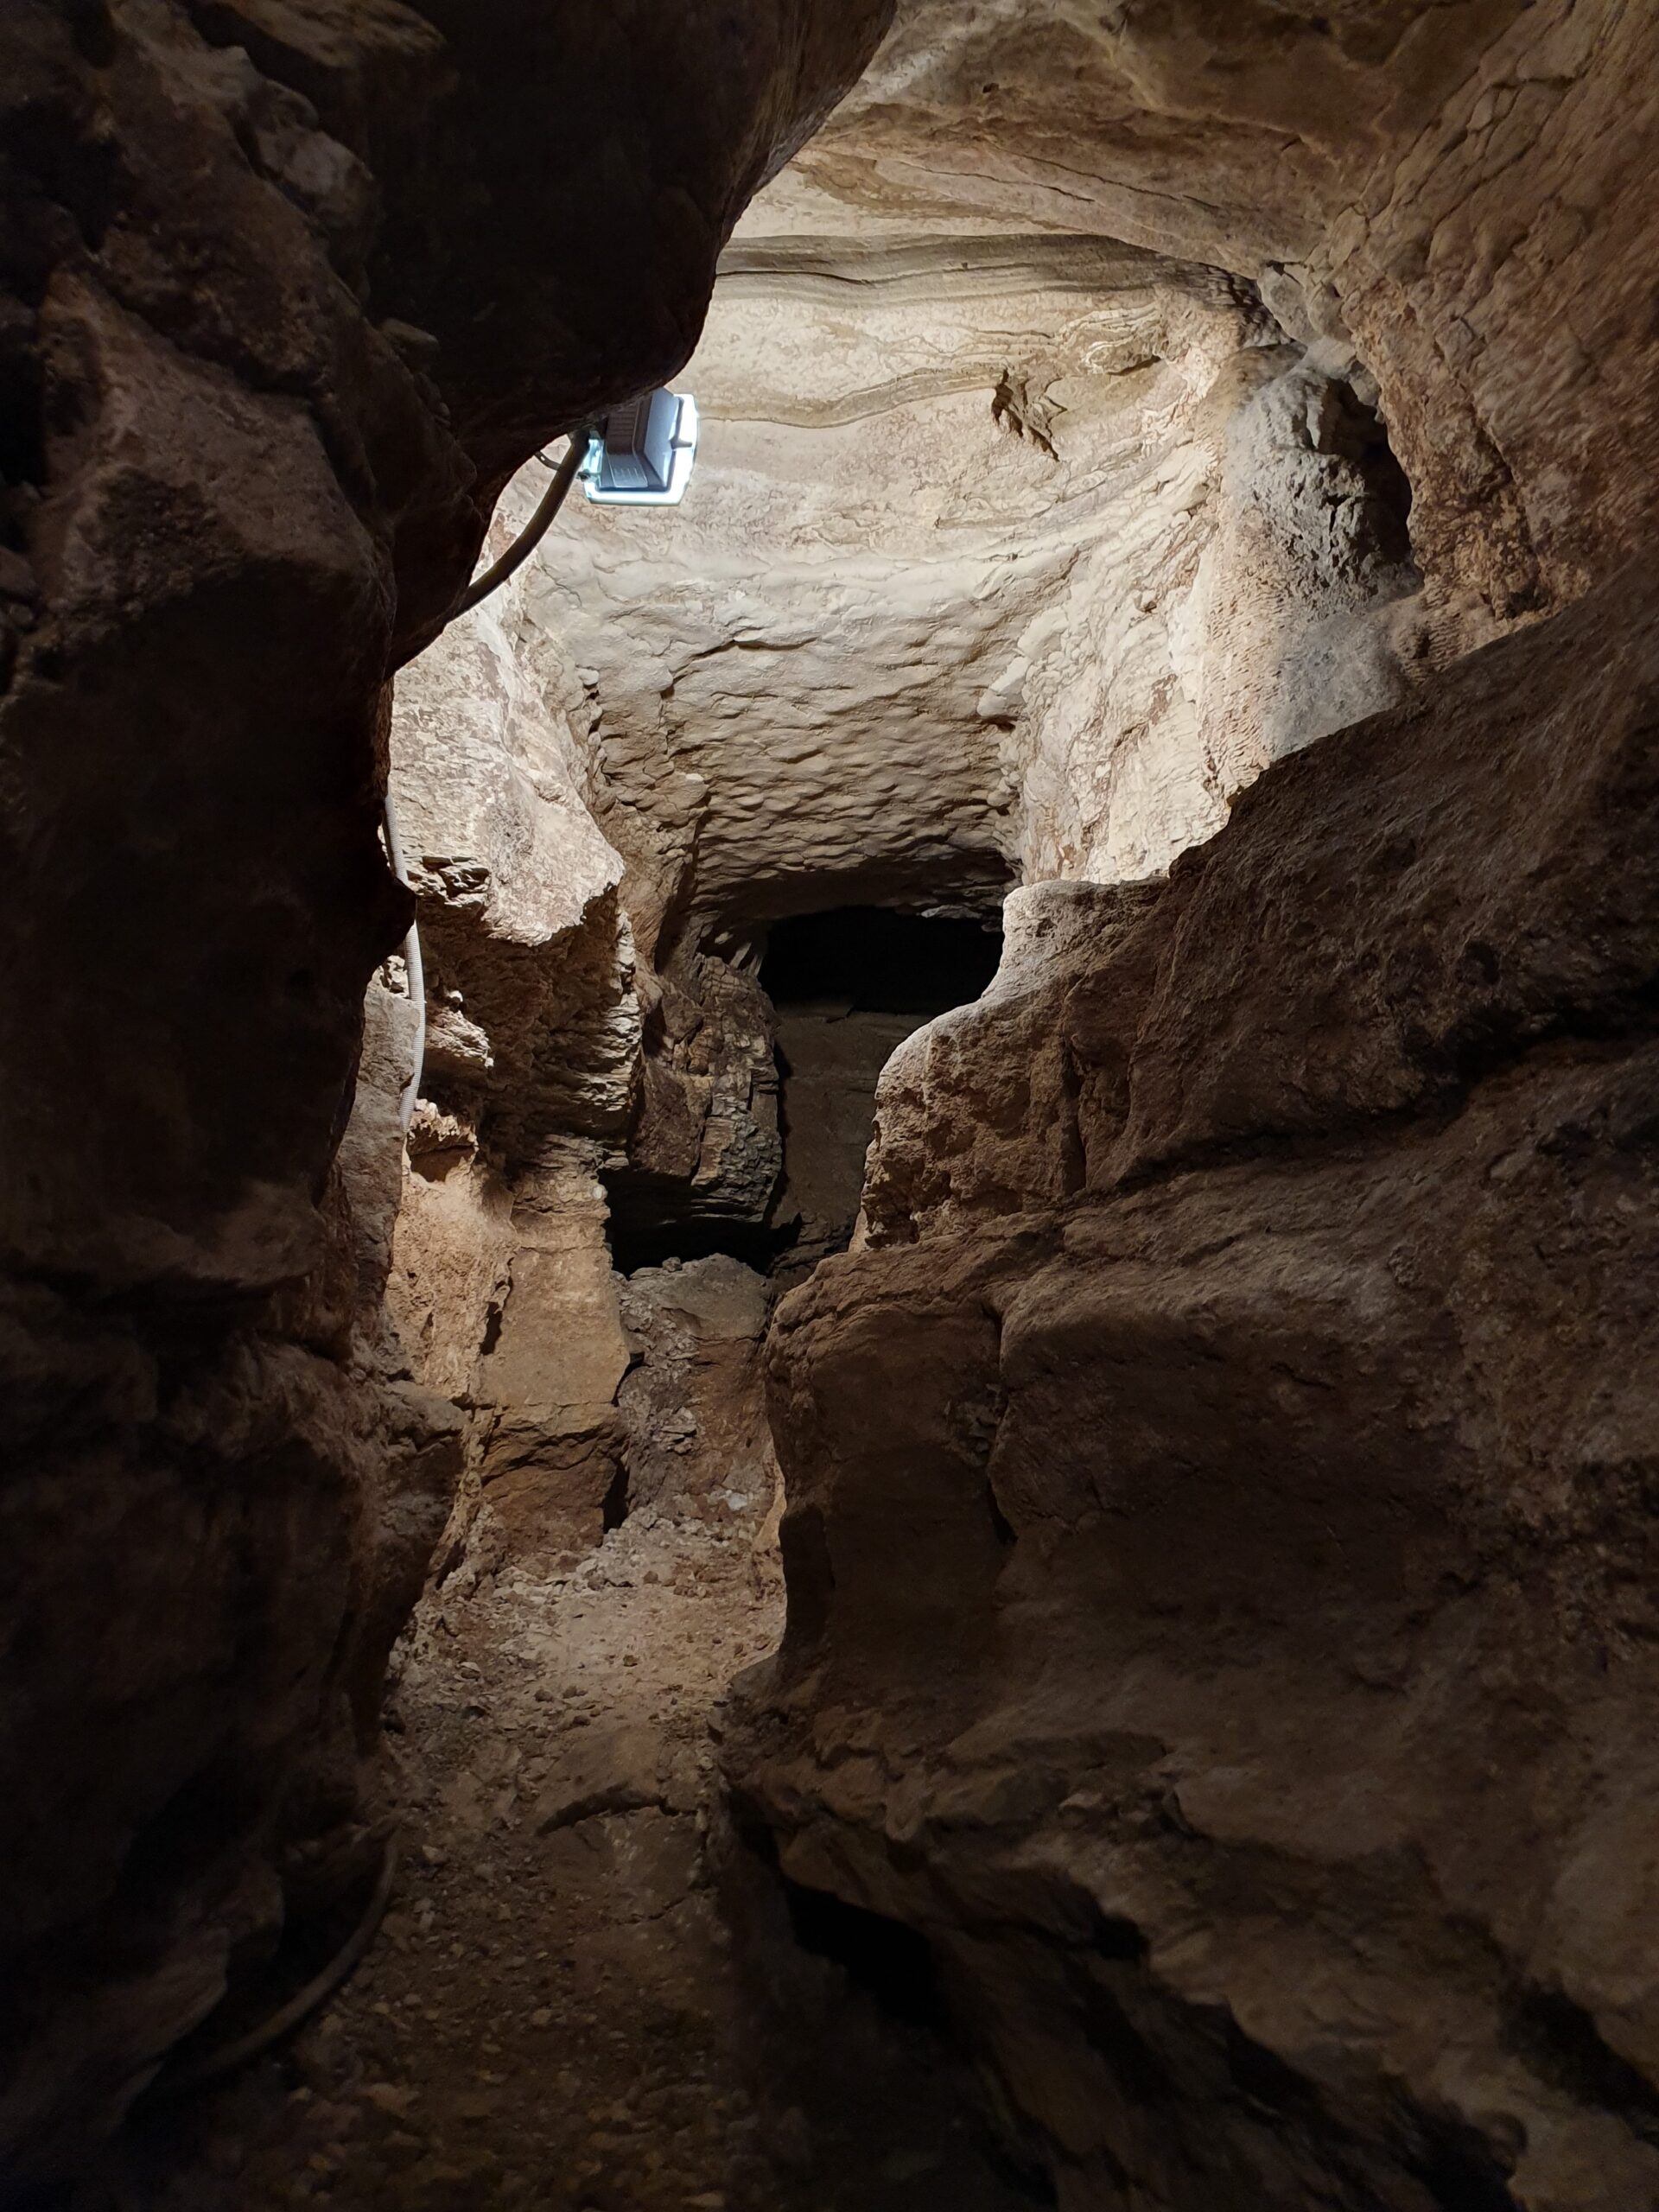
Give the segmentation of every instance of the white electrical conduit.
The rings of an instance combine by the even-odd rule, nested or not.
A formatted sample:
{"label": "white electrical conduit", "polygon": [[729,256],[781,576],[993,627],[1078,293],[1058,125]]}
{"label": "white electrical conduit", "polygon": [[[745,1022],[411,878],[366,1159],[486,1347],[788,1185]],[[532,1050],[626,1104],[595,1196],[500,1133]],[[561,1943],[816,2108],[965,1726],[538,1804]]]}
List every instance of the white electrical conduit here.
{"label": "white electrical conduit", "polygon": [[[416,1018],[411,1073],[401,1097],[400,1129],[406,1135],[413,1119],[423,1073],[427,1023],[423,963],[417,923],[412,921],[404,946],[408,988]],[[390,862],[400,884],[410,889],[397,830],[395,804],[389,787],[385,801],[385,823]]]}
{"label": "white electrical conduit", "polygon": [[470,584],[449,608],[438,632],[394,664],[393,674],[425,650],[448,626],[481,603],[513,575],[541,542],[564,505],[587,458],[593,438],[592,430],[582,429],[574,432],[541,500],[520,536],[488,569]]}

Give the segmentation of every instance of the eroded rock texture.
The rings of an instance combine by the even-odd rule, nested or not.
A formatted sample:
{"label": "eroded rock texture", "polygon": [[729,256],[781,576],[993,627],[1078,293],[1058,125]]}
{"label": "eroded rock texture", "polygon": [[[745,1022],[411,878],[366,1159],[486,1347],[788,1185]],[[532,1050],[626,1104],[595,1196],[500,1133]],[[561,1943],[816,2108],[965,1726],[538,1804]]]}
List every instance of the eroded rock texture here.
{"label": "eroded rock texture", "polygon": [[1551,621],[1462,661],[1424,705],[1376,718],[1275,766],[1161,887],[1027,892],[1000,986],[905,1049],[885,1078],[866,1250],[828,1264],[783,1306],[770,1353],[774,1423],[788,1482],[789,1637],[740,1771],[796,1879],[918,1929],[1066,2206],[1612,2207],[1654,2196],[1655,1965],[1652,1536],[1659,1070],[1653,1022],[1659,720],[1651,575],[1635,572]]}
{"label": "eroded rock texture", "polygon": [[[466,578],[500,485],[537,445],[598,404],[670,374],[695,343],[721,246],[747,197],[856,74],[880,29],[881,5],[758,0],[744,6],[334,5],[334,0],[14,0],[0,29],[0,737],[6,883],[3,1063],[7,1700],[0,1767],[5,1986],[0,2154],[30,2172],[97,2133],[297,1909],[372,1859],[385,1827],[356,1767],[373,1745],[378,1668],[419,1584],[459,1466],[457,1421],[442,1397],[412,1386],[376,1312],[397,1196],[396,1100],[409,1040],[391,1007],[364,1027],[364,988],[409,918],[378,848],[386,671],[431,634]],[[550,987],[522,960],[495,987],[533,1000]],[[576,1021],[594,995],[579,976],[563,983]]]}
{"label": "eroded rock texture", "polygon": [[[1642,0],[910,0],[855,98],[732,227],[872,54],[881,1],[12,0],[0,38],[0,789],[5,847],[6,1702],[0,2148],[29,2175],[102,2126],[296,1917],[371,1871],[386,1828],[372,1760],[381,1670],[461,1483],[439,1573],[568,1566],[622,1512],[759,1514],[771,1467],[751,1393],[768,1287],[737,1262],[776,1230],[785,1151],[766,940],[783,920],[860,904],[978,922],[1008,901],[1006,960],[984,1001],[903,1042],[886,1073],[859,1245],[786,1306],[770,1359],[789,1485],[790,1638],[732,1774],[798,1884],[922,1931],[1011,2124],[1071,2212],[1116,2207],[1622,2208],[1658,2198],[1649,1752],[1655,590],[1636,570],[1656,520],[1652,160],[1659,21]],[[546,482],[534,452],[613,398],[677,372],[690,351],[708,433],[694,500],[671,516],[572,512],[498,601],[437,636],[475,556],[503,550]],[[404,1161],[397,1114],[416,1027],[378,819],[391,776],[427,950],[427,1072]]]}
{"label": "eroded rock texture", "polygon": [[[858,1246],[785,1306],[770,1350],[774,1423],[788,1485],[789,1637],[729,1770],[795,1883],[922,1935],[1011,2126],[1070,2212],[1134,2207],[1592,2208],[1655,2197],[1647,1491],[1652,1448],[1654,736],[1649,578],[1616,573],[1650,530],[1656,486],[1645,289],[1655,23],[1635,7],[944,7],[917,0],[857,92],[746,219],[689,377],[707,425],[696,498],[672,517],[581,516],[524,576],[502,622],[599,835],[582,909],[633,1058],[608,1185],[656,1221],[763,1222],[779,1165],[758,955],[779,919],[858,902],[971,917],[1007,900],[1003,970],[982,1000],[900,1044],[884,1076]],[[484,1016],[450,1065],[456,1112],[522,1049]],[[617,1406],[672,1452],[677,1388],[637,1369]]]}
{"label": "eroded rock texture", "polygon": [[849,205],[891,231],[1095,232],[1248,276],[1291,334],[1351,345],[1380,385],[1391,437],[1417,497],[1417,558],[1450,607],[1465,597],[1499,614],[1569,597],[1649,532],[1656,479],[1646,288],[1630,250],[1655,220],[1646,177],[1655,124],[1654,18],[1633,0],[1503,0],[1443,8],[1417,0],[1336,0],[1330,6],[1207,0],[1082,8],[1056,0],[902,0],[894,35],[854,99],[797,167],[767,219],[804,232],[837,230]]}

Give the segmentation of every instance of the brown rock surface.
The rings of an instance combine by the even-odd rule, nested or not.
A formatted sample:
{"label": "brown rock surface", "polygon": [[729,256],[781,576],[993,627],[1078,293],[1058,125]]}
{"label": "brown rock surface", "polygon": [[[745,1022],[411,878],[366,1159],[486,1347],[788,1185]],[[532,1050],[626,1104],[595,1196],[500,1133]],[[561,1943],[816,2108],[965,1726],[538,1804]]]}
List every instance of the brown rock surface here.
{"label": "brown rock surface", "polygon": [[620,1390],[619,1407],[625,1429],[628,1509],[724,1522],[729,1514],[766,1514],[773,1502],[778,1476],[762,1402],[759,1356],[769,1319],[770,1296],[766,1280],[727,1255],[637,1271],[621,1289],[619,1306],[636,1362]]}
{"label": "brown rock surface", "polygon": [[[820,117],[868,55],[883,9],[796,0],[613,10],[291,0],[14,0],[0,25],[0,829],[6,863],[0,1224],[4,1260],[8,1690],[0,1764],[6,2020],[0,2039],[0,2158],[19,2171],[84,2144],[272,1939],[316,1860],[372,1858],[379,1818],[351,1770],[373,1747],[376,1672],[418,1586],[458,1465],[453,1414],[397,1382],[374,1313],[395,1198],[367,1130],[397,1069],[364,1033],[364,988],[408,919],[378,848],[386,667],[429,633],[464,581],[501,481],[562,425],[673,370],[695,342],[721,244],[747,196]],[[333,1167],[361,1056],[365,1073],[352,1179]]]}
{"label": "brown rock surface", "polygon": [[[645,1506],[569,1578],[512,1561],[496,1577],[456,1577],[425,1607],[398,1657],[390,1710],[406,1840],[397,1899],[366,1965],[296,2039],[207,2098],[143,2109],[103,2170],[106,2185],[145,2212],[278,2212],[310,2200],[358,2212],[901,2212],[937,2202],[966,2212],[1023,2212],[1028,2200],[994,2162],[976,2080],[920,2025],[892,2022],[830,1961],[794,1949],[776,1885],[734,1847],[722,1806],[718,1764],[730,1675],[776,1642],[782,1597],[758,1503],[671,1517]],[[763,1418],[753,1370],[745,1402],[752,1422]],[[706,1484],[723,1473],[713,1449],[702,1455]]]}
{"label": "brown rock surface", "polygon": [[1004,990],[914,1041],[889,1077],[870,1198],[874,1249],[829,1264],[783,1307],[770,1356],[774,1423],[789,1488],[790,1634],[734,1770],[779,1836],[787,1873],[922,1931],[971,2033],[1046,2154],[1062,2206],[1548,2207],[1645,2204],[1659,2186],[1650,2118],[1659,2065],[1654,1952],[1651,1484],[1659,1244],[1654,853],[1659,849],[1659,666],[1649,641],[1659,589],[1637,571],[1542,626],[1459,664],[1430,703],[1376,719],[1270,770],[1220,835],[1083,949],[1063,932],[1052,996],[1077,1103],[1071,1124],[1039,1081],[1023,1122],[1005,1077],[1029,946]]}
{"label": "brown rock surface", "polygon": [[[381,2080],[393,2032],[348,2001],[345,2063],[308,2044],[319,2108],[286,2143],[284,2107],[241,2196],[276,2202],[333,2190],[364,2122],[372,2152],[340,2196],[416,2209],[563,2190],[715,2209],[1002,2206],[1007,2178],[969,2160],[880,2167],[843,2118],[821,2193],[798,2110],[774,2112],[787,2180],[687,2056],[700,2024],[753,2033],[718,1965],[701,1823],[715,1679],[760,1653],[774,1593],[756,1380],[768,1290],[721,1242],[759,1257],[783,1172],[766,933],[834,907],[982,919],[1009,899],[1003,972],[979,1005],[930,1024],[883,1077],[859,1245],[786,1306],[769,1355],[790,1493],[790,1631],[733,1761],[743,1834],[784,1861],[753,1908],[774,1967],[815,1911],[943,2002],[993,2082],[1017,2194],[1039,2166],[1066,2212],[1611,2212],[1659,2202],[1650,1713],[1658,16],[1644,0],[11,0],[0,31],[0,2163],[30,2179],[118,2114],[226,1989],[373,1871],[391,1815],[377,1715],[387,1655],[438,1547],[437,1583],[404,1650],[419,1737],[404,1802],[437,1813],[419,1908],[465,1930],[393,1943],[400,2005],[442,1975],[438,2034]],[[704,409],[696,496],[672,515],[572,511],[510,589],[435,643],[480,549],[502,551],[546,482],[531,455],[609,400],[673,373]],[[513,1961],[512,2065],[460,2090],[449,2055],[493,2026],[491,1883],[525,1881],[580,2000]],[[807,1247],[840,1235],[880,1021],[857,1049],[784,1039],[825,1117]],[[540,2037],[603,2024],[661,2100],[543,2125],[503,2115],[547,2071]],[[390,781],[428,952],[424,1102],[399,1155],[416,1014],[378,835]],[[542,1742],[526,1670],[643,1675]],[[764,194],[719,263],[744,204],[895,31],[852,101]],[[519,2170],[464,2139],[515,2128]]]}

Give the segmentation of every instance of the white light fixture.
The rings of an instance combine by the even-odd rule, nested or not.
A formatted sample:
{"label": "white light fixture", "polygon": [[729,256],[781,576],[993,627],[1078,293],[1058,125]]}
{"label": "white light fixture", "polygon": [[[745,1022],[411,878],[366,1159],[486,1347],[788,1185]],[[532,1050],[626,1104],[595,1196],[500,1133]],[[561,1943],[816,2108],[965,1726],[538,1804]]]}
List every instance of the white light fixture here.
{"label": "white light fixture", "polygon": [[683,501],[696,457],[699,425],[695,399],[658,389],[615,410],[593,438],[582,473],[588,501],[594,505],[624,506],[676,506]]}

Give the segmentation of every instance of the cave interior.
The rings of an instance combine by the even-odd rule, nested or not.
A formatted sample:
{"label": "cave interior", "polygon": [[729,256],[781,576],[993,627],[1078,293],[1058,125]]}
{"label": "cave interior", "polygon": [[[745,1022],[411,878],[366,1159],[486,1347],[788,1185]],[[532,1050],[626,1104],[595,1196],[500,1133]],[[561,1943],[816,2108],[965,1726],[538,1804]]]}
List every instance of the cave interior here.
{"label": "cave interior", "polygon": [[[1659,2212],[1659,10],[1638,0],[10,0],[0,17],[0,2204],[55,2212]],[[690,424],[698,431],[646,505],[594,502],[577,464],[628,422]]]}

